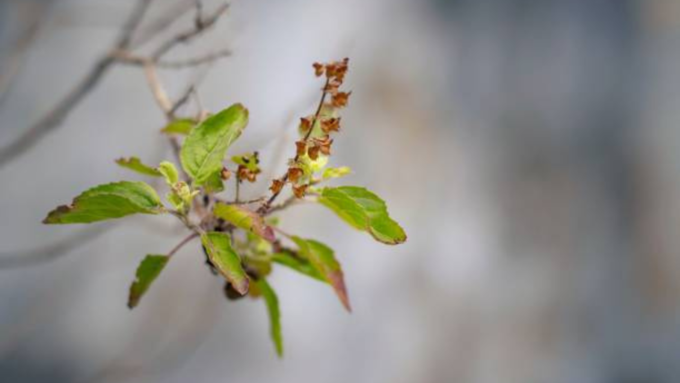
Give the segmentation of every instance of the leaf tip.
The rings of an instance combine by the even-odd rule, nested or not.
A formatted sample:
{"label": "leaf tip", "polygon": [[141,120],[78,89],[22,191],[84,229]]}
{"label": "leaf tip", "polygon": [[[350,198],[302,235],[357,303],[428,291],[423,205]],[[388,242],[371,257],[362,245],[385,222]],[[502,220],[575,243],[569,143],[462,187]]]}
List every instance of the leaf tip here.
{"label": "leaf tip", "polygon": [[352,311],[342,271],[338,271],[329,273],[328,278],[336,294],[347,311],[351,313]]}

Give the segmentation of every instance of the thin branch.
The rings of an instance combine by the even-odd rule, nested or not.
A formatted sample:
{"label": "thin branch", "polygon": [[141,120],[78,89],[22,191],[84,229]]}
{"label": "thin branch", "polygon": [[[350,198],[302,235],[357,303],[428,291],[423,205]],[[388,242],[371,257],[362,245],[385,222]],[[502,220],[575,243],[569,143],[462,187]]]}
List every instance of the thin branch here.
{"label": "thin branch", "polygon": [[213,26],[217,21],[226,11],[229,7],[229,3],[225,3],[220,6],[210,15],[201,19],[201,22],[196,22],[193,28],[185,31],[168,40],[160,45],[151,56],[153,61],[158,61],[160,58],[179,44],[188,42],[201,34],[207,29]]}
{"label": "thin branch", "polygon": [[167,60],[162,60],[158,61],[157,66],[164,69],[179,69],[198,66],[215,62],[223,58],[231,56],[232,52],[228,49],[224,49],[214,52],[208,53],[204,55],[191,58],[183,60],[177,60],[173,61]]}
{"label": "thin branch", "polygon": [[15,47],[7,54],[6,62],[7,60],[6,69],[0,75],[0,106],[5,102],[22,68],[28,51],[39,31],[42,23],[45,5],[42,3],[37,4],[27,3],[29,21],[22,20],[22,24],[28,24],[28,26],[16,42]]}
{"label": "thin branch", "polygon": [[[98,60],[94,67],[85,76],[59,103],[32,126],[25,130],[21,136],[12,143],[0,149],[0,167],[4,166],[11,160],[17,157],[35,144],[49,132],[59,126],[70,113],[97,84],[115,61],[110,55],[106,56]],[[114,49],[127,49],[133,35],[141,21],[152,0],[139,0],[126,23]]]}
{"label": "thin branch", "polygon": [[112,229],[116,227],[116,223],[107,225],[98,225],[80,232],[63,240],[34,249],[18,251],[0,254],[0,269],[11,269],[32,266],[53,261],[60,257],[68,254],[73,250],[95,240]]}
{"label": "thin branch", "polygon": [[156,71],[155,66],[152,62],[146,62],[144,66],[144,72],[149,86],[157,104],[169,120],[172,120],[173,116],[173,105],[161,83],[158,78]]}
{"label": "thin branch", "polygon": [[185,245],[192,240],[198,237],[200,235],[196,232],[192,232],[189,236],[186,237],[171,250],[167,255],[168,259],[169,258],[171,257]]}
{"label": "thin branch", "polygon": [[148,26],[141,28],[130,44],[129,49],[136,49],[142,46],[157,36],[170,27],[176,22],[190,9],[194,6],[194,0],[185,0],[173,5],[172,7],[168,7],[167,11],[161,16],[151,22]]}
{"label": "thin branch", "polygon": [[[208,53],[203,55],[182,60],[158,60],[155,64],[155,66],[161,69],[181,69],[194,67],[212,63],[223,58],[228,57],[233,53],[228,48],[214,52]],[[151,57],[138,56],[128,51],[117,50],[111,53],[118,61],[124,64],[143,66],[149,62],[153,61]]]}

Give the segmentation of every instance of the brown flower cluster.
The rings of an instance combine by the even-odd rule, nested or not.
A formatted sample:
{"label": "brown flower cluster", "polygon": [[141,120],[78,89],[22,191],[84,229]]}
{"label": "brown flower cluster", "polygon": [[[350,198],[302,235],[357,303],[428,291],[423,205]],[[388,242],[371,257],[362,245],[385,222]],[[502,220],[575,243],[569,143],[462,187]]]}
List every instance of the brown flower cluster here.
{"label": "brown flower cluster", "polygon": [[259,153],[255,152],[251,155],[246,155],[236,158],[238,165],[236,176],[239,181],[246,180],[252,183],[256,181],[256,177],[261,171],[259,167]]}
{"label": "brown flower cluster", "polygon": [[[292,184],[294,195],[300,199],[304,196],[309,185],[301,182],[304,172],[298,161],[305,156],[314,161],[318,159],[320,155],[330,156],[333,142],[331,134],[340,131],[341,117],[335,117],[337,110],[347,106],[351,92],[345,92],[340,90],[348,70],[349,58],[340,61],[323,64],[314,62],[313,67],[317,77],[325,76],[326,84],[322,90],[322,96],[320,104],[315,115],[300,118],[300,131],[304,138],[296,142],[296,156],[292,161],[285,176],[280,179],[273,180],[270,189],[276,196],[288,182]],[[330,95],[330,102],[326,101]]]}

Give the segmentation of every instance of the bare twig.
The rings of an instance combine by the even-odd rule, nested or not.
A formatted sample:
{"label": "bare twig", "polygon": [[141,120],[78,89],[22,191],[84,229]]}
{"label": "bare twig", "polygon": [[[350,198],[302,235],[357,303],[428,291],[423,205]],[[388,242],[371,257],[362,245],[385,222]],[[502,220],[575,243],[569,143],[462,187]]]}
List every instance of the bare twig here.
{"label": "bare twig", "polygon": [[76,248],[93,241],[117,226],[115,224],[110,224],[106,225],[98,225],[94,227],[86,229],[72,236],[52,244],[49,244],[35,249],[12,252],[4,254],[0,254],[0,269],[11,269],[25,267],[49,262],[68,254]]}
{"label": "bare twig", "polygon": [[144,70],[146,78],[155,100],[159,107],[170,121],[173,117],[172,113],[173,105],[158,78],[154,64],[150,61],[145,63]]}
{"label": "bare twig", "polygon": [[158,68],[171,69],[179,69],[198,66],[205,64],[212,63],[225,57],[229,57],[232,53],[229,49],[225,49],[195,57],[183,60],[177,60],[173,61],[169,60],[160,60],[157,64]]}
{"label": "bare twig", "polygon": [[179,44],[186,43],[203,33],[207,29],[213,26],[217,21],[226,11],[229,7],[229,3],[224,3],[216,9],[213,13],[206,17],[201,19],[201,22],[196,22],[192,28],[182,32],[163,43],[157,48],[151,56],[153,61],[158,61],[160,58]]}
{"label": "bare twig", "polygon": [[157,36],[170,27],[176,22],[190,9],[194,6],[194,0],[184,0],[167,8],[163,15],[154,20],[145,27],[141,28],[130,44],[129,49],[136,49],[142,46]]}
{"label": "bare twig", "polygon": [[[182,60],[158,60],[155,64],[156,67],[163,69],[178,69],[189,68],[211,63],[223,58],[230,56],[233,53],[228,49],[224,49],[218,51]],[[111,53],[120,62],[126,64],[144,66],[149,62],[153,61],[150,57],[138,56],[128,51],[117,50]]]}
{"label": "bare twig", "polygon": [[189,236],[186,237],[168,253],[167,256],[169,258],[171,257],[185,245],[192,240],[198,237],[200,235],[196,232],[192,232]]}
{"label": "bare twig", "polygon": [[[36,143],[49,132],[59,126],[68,115],[97,84],[115,61],[109,54],[98,61],[91,70],[59,103],[32,126],[27,129],[21,136],[12,143],[0,149],[0,167],[4,166],[11,160],[24,152]],[[121,35],[115,45],[115,49],[127,49],[132,37],[152,0],[139,0],[124,27]]]}
{"label": "bare twig", "polygon": [[42,3],[35,4],[31,3],[26,3],[27,10],[29,21],[22,20],[22,24],[28,24],[28,26],[16,42],[15,46],[6,56],[6,66],[2,73],[0,73],[0,106],[5,102],[16,79],[23,66],[23,63],[27,54],[28,49],[32,44],[38,34],[46,5]]}

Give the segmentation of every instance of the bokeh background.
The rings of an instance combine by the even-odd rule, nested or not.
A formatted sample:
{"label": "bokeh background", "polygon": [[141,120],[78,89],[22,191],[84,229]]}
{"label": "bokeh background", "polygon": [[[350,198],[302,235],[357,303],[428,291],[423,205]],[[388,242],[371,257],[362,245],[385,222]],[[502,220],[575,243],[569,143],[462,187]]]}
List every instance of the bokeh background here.
{"label": "bokeh background", "polygon": [[[330,244],[342,260],[354,312],[347,315],[329,288],[286,270],[277,270],[270,280],[280,297],[286,358],[278,360],[269,341],[267,315],[262,301],[225,301],[221,280],[208,273],[196,243],[179,252],[136,310],[128,311],[125,302],[134,271],[145,254],[169,251],[184,233],[171,218],[134,217],[113,225],[46,227],[40,224],[46,212],[93,185],[119,179],[142,179],[114,165],[115,157],[135,155],[152,164],[172,155],[158,131],[165,122],[138,67],[115,66],[58,129],[0,169],[0,382],[287,382],[656,383],[677,382],[680,375],[680,59],[680,0],[234,0],[226,16],[204,37],[171,53],[176,60],[219,48],[230,48],[234,55],[208,68],[161,71],[171,97],[180,95],[187,84],[202,76],[198,89],[203,105],[212,112],[239,101],[251,110],[251,125],[230,152],[261,151],[264,165],[277,175],[292,152],[297,118],[313,111],[320,84],[312,75],[311,62],[351,57],[347,85],[353,92],[331,163],[351,166],[356,173],[338,183],[368,186],[387,200],[392,216],[402,223],[410,238],[405,245],[390,248],[348,228],[325,209],[308,204],[284,213],[283,228]],[[134,4],[133,0],[1,0],[0,11],[0,146],[7,146],[62,98],[113,42]],[[144,21],[143,28],[183,1],[155,0]],[[192,10],[154,41],[161,41],[193,23]],[[243,190],[256,197],[267,188],[264,182]],[[53,244],[70,244],[74,236],[83,243],[67,251]],[[206,12],[220,4],[205,0]]]}

